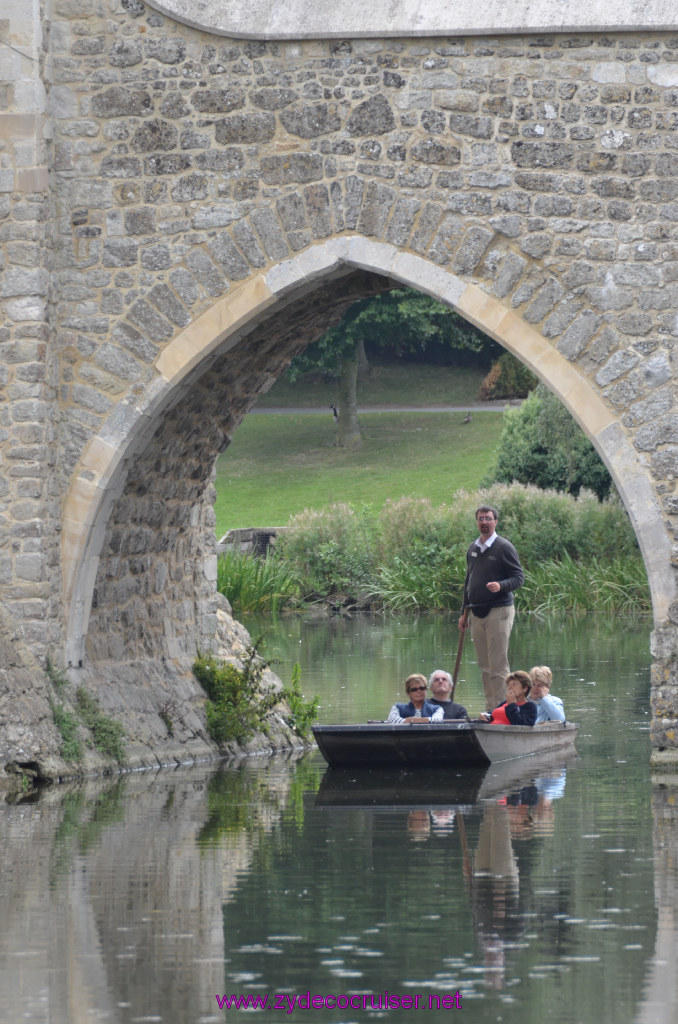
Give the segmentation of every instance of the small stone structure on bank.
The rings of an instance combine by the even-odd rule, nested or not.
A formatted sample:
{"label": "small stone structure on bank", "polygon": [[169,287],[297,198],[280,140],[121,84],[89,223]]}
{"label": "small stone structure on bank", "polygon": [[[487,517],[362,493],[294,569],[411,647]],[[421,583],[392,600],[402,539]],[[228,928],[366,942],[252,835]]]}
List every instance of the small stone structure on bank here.
{"label": "small stone structure on bank", "polygon": [[284,527],[261,528],[257,527],[232,529],[222,536],[217,545],[218,553],[231,551],[243,554],[265,557],[269,551],[275,549],[277,537],[286,531]]}
{"label": "small stone structure on bank", "polygon": [[[427,0],[415,25],[408,0],[389,5],[393,23],[363,10],[353,34],[333,35],[328,5],[328,38],[312,37],[317,11],[305,29],[293,2],[281,23],[263,0],[252,11],[253,38],[244,31],[249,5],[227,5],[237,16],[230,36],[220,3],[128,0],[47,0],[39,6],[0,0],[0,98],[4,148],[0,153],[0,459],[0,605],[2,633],[0,764],[23,760],[48,768],[59,749],[40,667],[48,656],[123,722],[130,740],[162,759],[174,749],[162,729],[161,708],[168,699],[193,709],[191,757],[214,753],[200,733],[201,700],[190,671],[197,650],[214,650],[217,624],[214,466],[242,419],[298,352],[357,300],[395,283],[413,286],[450,304],[529,365],[574,414],[607,463],[632,519],[647,566],[653,601],[652,741],[657,759],[678,757],[678,606],[676,591],[678,496],[678,38],[664,0],[650,0],[627,17],[620,4],[571,5],[573,24],[554,23],[547,3],[500,10],[488,28],[481,19],[496,1],[467,13]],[[336,10],[351,25],[356,6],[347,0]],[[432,9],[437,30],[423,34]]]}

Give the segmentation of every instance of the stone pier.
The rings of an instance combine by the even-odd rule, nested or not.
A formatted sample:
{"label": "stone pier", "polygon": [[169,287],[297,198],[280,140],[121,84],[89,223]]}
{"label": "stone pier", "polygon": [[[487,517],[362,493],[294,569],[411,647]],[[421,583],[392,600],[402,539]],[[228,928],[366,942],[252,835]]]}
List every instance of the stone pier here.
{"label": "stone pier", "polygon": [[[212,650],[217,625],[213,468],[245,414],[299,352],[358,299],[394,284],[413,286],[449,304],[527,364],[569,409],[600,452],[629,511],[648,570],[654,608],[653,739],[656,760],[678,759],[678,605],[676,599],[678,431],[678,30],[666,2],[653,0],[628,17],[625,4],[570,3],[567,22],[555,23],[551,4],[484,4],[462,14],[435,0],[368,5],[291,4],[171,0],[0,0],[0,389],[0,762],[34,763],[54,775],[59,743],[50,712],[50,684],[40,670],[47,656],[126,725],[132,762],[215,753],[202,729],[201,699],[189,669],[196,650]],[[184,708],[185,728],[169,743],[159,710],[171,698]]]}

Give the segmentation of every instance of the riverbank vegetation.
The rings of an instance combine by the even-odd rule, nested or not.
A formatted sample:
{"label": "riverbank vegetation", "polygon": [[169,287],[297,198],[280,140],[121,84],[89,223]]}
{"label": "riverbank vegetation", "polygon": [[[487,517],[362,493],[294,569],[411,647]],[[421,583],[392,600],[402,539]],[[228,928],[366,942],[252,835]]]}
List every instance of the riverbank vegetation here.
{"label": "riverbank vegetation", "polygon": [[577,496],[582,489],[592,490],[601,501],[614,491],[612,478],[594,447],[558,399],[543,385],[539,385],[518,407],[506,410],[497,448],[496,461],[486,478],[486,482],[514,482],[529,483],[544,489],[550,488]]}
{"label": "riverbank vegetation", "polygon": [[240,667],[212,656],[199,655],[193,666],[193,673],[207,695],[206,708],[206,724],[209,735],[217,743],[222,745],[232,741],[245,744],[256,732],[268,734],[268,716],[277,707],[287,725],[303,739],[307,738],[318,711],[318,697],[306,701],[301,691],[299,666],[295,665],[290,686],[277,690],[266,690],[262,680],[266,664],[253,647],[249,647]]}
{"label": "riverbank vegetation", "polygon": [[[330,409],[335,384],[328,375],[308,373],[280,380],[259,406],[328,407],[325,415],[264,415],[247,417],[217,468],[217,533],[242,526],[283,527],[277,552],[265,560],[230,554],[219,559],[219,587],[238,613],[287,609],[318,603],[335,608],[456,610],[460,607],[467,546],[474,537],[474,508],[483,500],[500,508],[500,531],[515,543],[527,572],[526,583],[515,596],[519,608],[539,614],[601,610],[610,614],[649,613],[650,599],[645,570],[629,520],[602,461],[564,407],[540,384],[520,406],[505,411],[385,412],[361,415],[362,448],[355,450],[334,445],[336,428]],[[374,362],[361,390],[361,400],[372,405],[453,404],[532,387],[535,381],[515,377],[523,369],[505,352],[488,373],[476,362],[457,366],[409,364],[403,360]]]}
{"label": "riverbank vegetation", "polygon": [[633,530],[621,502],[615,497],[600,502],[591,492],[581,491],[579,496],[517,484],[496,484],[481,491],[459,491],[450,504],[435,505],[427,499],[406,497],[380,506],[337,503],[320,510],[305,510],[292,518],[279,538],[277,550],[264,561],[269,579],[274,579],[273,594],[262,582],[258,605],[257,588],[250,585],[246,605],[237,596],[245,591],[243,578],[256,576],[258,559],[233,554],[221,559],[219,588],[239,612],[321,603],[337,608],[452,610],[460,608],[465,568],[465,551],[474,537],[474,509],[483,501],[500,509],[500,531],[516,545],[526,572],[526,583],[516,594],[517,607],[538,614],[603,610],[611,614],[650,612],[649,593],[644,568]]}
{"label": "riverbank vegetation", "polygon": [[217,460],[216,536],[220,537],[229,529],[244,527],[283,527],[291,516],[307,508],[320,511],[335,503],[348,503],[358,506],[367,499],[376,509],[391,497],[412,494],[429,499],[434,504],[448,501],[460,487],[477,488],[493,464],[496,439],[501,429],[502,411],[474,412],[471,423],[464,423],[465,412],[396,413],[388,412],[360,415],[364,442],[359,450],[333,447],[335,427],[329,407],[326,415],[249,415],[241,424],[229,449]]}

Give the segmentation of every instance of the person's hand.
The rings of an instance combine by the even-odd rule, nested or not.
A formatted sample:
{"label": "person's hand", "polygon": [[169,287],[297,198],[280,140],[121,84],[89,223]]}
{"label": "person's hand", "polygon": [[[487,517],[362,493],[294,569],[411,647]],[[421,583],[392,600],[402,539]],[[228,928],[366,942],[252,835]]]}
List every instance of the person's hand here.
{"label": "person's hand", "polygon": [[468,612],[464,610],[464,612],[458,621],[458,625],[460,630],[466,630],[468,627]]}
{"label": "person's hand", "polygon": [[488,590],[493,593],[497,593],[500,591],[501,587],[500,583],[497,581],[487,582],[486,586]]}

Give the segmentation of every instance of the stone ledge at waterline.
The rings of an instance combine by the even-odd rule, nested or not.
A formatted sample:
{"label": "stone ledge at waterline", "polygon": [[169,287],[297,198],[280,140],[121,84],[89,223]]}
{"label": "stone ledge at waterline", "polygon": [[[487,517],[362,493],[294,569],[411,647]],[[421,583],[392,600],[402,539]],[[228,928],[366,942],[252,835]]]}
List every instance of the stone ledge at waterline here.
{"label": "stone ledge at waterline", "polygon": [[[258,733],[243,746],[234,742],[218,747],[207,735],[205,727],[205,694],[192,673],[192,662],[179,660],[173,662],[133,664],[99,663],[95,670],[83,669],[69,670],[67,683],[55,689],[46,672],[20,640],[5,609],[0,606],[0,734],[4,740],[0,753],[0,789],[20,789],[25,777],[52,782],[133,769],[151,768],[248,755],[268,754],[307,746],[287,725],[278,710],[268,715],[268,734]],[[82,727],[84,757],[78,765],[63,760],[59,755],[62,741],[54,722],[52,704],[59,704],[71,711],[79,687],[98,699],[102,713],[122,724],[124,731],[124,760],[119,763],[87,745],[87,731]],[[214,649],[215,656],[239,665],[251,641],[247,630],[231,616],[228,601],[219,594]],[[282,689],[281,680],[268,668],[261,679],[265,688]]]}

